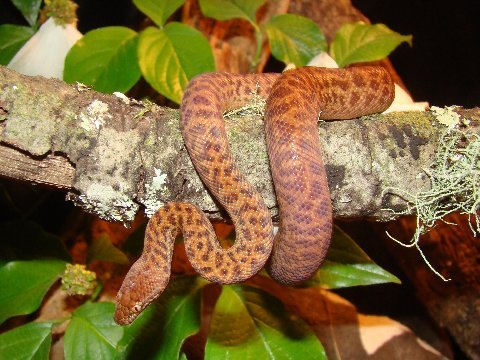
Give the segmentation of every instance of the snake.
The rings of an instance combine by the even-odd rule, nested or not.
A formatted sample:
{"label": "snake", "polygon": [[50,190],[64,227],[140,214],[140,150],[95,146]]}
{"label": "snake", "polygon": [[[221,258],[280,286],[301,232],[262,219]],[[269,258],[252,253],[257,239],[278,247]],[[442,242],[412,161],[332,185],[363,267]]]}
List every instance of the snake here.
{"label": "snake", "polygon": [[[121,325],[129,324],[164,291],[170,279],[172,255],[176,238],[182,235],[187,256],[195,271],[211,282],[229,284],[245,281],[258,272],[266,265],[269,275],[280,284],[291,285],[307,279],[317,271],[326,256],[332,233],[332,205],[318,132],[318,120],[342,120],[385,111],[394,99],[394,85],[389,73],[380,66],[354,66],[343,69],[331,69],[315,67],[304,67],[279,73],[250,74],[208,73],[198,75],[191,80],[185,90],[180,109],[180,127],[187,151],[200,177],[215,198],[227,212],[235,226],[236,238],[232,246],[224,248],[218,243],[212,224],[202,210],[193,204],[181,202],[169,203],[157,210],[147,224],[142,254],[129,270],[116,297],[114,320]],[[267,99],[265,110],[265,128],[267,148],[279,212],[279,229],[274,237],[271,213],[260,194],[248,181],[235,164],[226,134],[223,112],[249,104],[252,100],[252,93]]]}

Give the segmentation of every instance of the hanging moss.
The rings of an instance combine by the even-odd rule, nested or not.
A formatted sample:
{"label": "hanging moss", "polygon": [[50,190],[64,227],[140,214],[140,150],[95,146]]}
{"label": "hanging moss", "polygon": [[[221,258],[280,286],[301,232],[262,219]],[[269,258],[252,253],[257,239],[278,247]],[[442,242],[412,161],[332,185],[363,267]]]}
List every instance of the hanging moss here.
{"label": "hanging moss", "polygon": [[[449,126],[441,135],[435,159],[429,168],[424,170],[430,180],[431,186],[429,190],[413,194],[406,190],[398,188],[390,188],[383,192],[399,196],[408,202],[407,209],[400,214],[406,214],[414,212],[417,214],[417,229],[409,244],[403,244],[388,234],[389,237],[407,247],[416,247],[432,270],[446,281],[429,263],[422,252],[418,244],[420,236],[430,230],[440,221],[448,223],[444,219],[446,215],[455,212],[467,215],[470,219],[470,228],[475,236],[480,230],[480,219],[477,213],[480,202],[480,137],[468,128],[464,126],[465,122],[458,117],[457,127]],[[441,113],[442,122],[445,126],[444,117],[445,113]],[[450,112],[449,107],[444,112]]]}

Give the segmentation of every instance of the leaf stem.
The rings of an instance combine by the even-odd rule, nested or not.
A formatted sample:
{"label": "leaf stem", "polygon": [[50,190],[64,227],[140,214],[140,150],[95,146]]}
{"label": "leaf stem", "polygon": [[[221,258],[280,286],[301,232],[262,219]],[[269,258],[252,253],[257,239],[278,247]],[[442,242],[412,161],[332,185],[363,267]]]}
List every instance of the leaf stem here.
{"label": "leaf stem", "polygon": [[255,34],[256,47],[256,51],[253,59],[251,65],[251,70],[254,72],[260,60],[261,52],[262,50],[263,36],[259,26],[255,23],[251,23],[254,28]]}

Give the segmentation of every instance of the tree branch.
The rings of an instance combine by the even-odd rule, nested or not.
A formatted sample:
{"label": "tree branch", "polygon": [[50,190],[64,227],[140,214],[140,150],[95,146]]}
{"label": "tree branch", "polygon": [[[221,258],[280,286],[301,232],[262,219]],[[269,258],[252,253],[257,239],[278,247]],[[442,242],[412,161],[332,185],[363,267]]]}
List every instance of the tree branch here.
{"label": "tree branch", "polygon": [[[0,66],[0,134],[1,146],[0,175],[20,180],[51,185],[69,191],[68,198],[85,209],[105,219],[128,222],[132,220],[140,204],[144,204],[148,213],[169,201],[186,201],[195,203],[214,217],[224,217],[198,177],[184,147],[178,124],[179,116],[178,110],[163,108],[118,96],[101,94],[78,85],[72,86],[56,80],[24,76]],[[433,116],[428,112],[380,114],[347,121],[320,122],[319,133],[323,147],[334,208],[335,217],[371,217],[381,220],[392,219],[393,213],[383,209],[388,207],[400,211],[406,209],[406,202],[397,196],[381,196],[386,187],[398,187],[414,192],[428,189],[430,184],[424,171],[432,161],[442,128],[433,124]],[[262,118],[258,116],[240,116],[225,120],[235,159],[249,180],[256,186],[275,216],[276,205],[266,151]]]}

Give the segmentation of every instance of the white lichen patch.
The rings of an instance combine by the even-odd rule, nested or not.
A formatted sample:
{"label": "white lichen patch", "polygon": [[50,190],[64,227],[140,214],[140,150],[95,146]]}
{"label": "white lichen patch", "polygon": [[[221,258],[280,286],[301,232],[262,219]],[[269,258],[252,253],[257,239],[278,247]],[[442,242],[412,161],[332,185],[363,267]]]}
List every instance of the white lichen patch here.
{"label": "white lichen patch", "polygon": [[406,190],[397,188],[387,189],[383,192],[399,196],[408,202],[408,206],[404,213],[406,214],[414,212],[417,214],[417,229],[409,244],[403,244],[389,235],[392,239],[407,247],[416,247],[426,262],[434,272],[444,280],[447,280],[432,267],[424,255],[418,244],[420,236],[428,231],[436,225],[438,221],[446,222],[443,217],[454,212],[458,212],[469,217],[469,223],[471,230],[475,236],[480,232],[480,219],[477,212],[480,207],[480,136],[470,131],[461,131],[447,124],[448,127],[441,136],[435,159],[429,168],[424,170],[430,180],[431,186],[429,190],[413,194]]}
{"label": "white lichen patch", "polygon": [[87,91],[92,89],[88,86],[80,82],[76,82],[75,85],[76,88],[78,92],[82,92]]}
{"label": "white lichen patch", "polygon": [[108,220],[120,220],[128,223],[133,219],[138,208],[138,204],[132,200],[137,196],[136,188],[141,166],[139,148],[142,144],[142,139],[136,130],[119,131],[105,126],[98,134],[96,138],[96,146],[92,148],[88,155],[81,159],[81,166],[77,169],[74,187],[83,197],[77,198],[86,209]]}
{"label": "white lichen patch", "polygon": [[113,95],[120,99],[123,102],[128,105],[130,104],[130,99],[124,94],[120,92],[113,92]]}
{"label": "white lichen patch", "polygon": [[107,104],[99,100],[95,100],[86,108],[85,112],[82,112],[77,116],[81,123],[81,127],[87,131],[97,130],[105,124],[106,120],[113,118],[109,112],[109,108]]}
{"label": "white lichen patch", "polygon": [[118,221],[127,222],[132,221],[137,211],[139,206],[126,195],[124,194],[119,195],[117,191],[111,187],[112,186],[96,183],[92,183],[84,194],[80,195],[78,198],[86,209],[96,213],[102,218],[111,221]]}
{"label": "white lichen patch", "polygon": [[450,130],[461,125],[467,125],[471,122],[467,119],[463,119],[459,114],[454,111],[458,106],[452,105],[454,106],[447,106],[443,108],[432,106],[430,109],[439,123],[445,126]]}
{"label": "white lichen patch", "polygon": [[151,183],[145,185],[146,190],[145,195],[143,202],[145,206],[145,212],[146,216],[150,218],[156,211],[159,207],[163,206],[163,202],[159,200],[158,201],[157,192],[166,192],[166,184],[167,174],[162,173],[161,169],[154,168],[155,175],[152,179]]}

